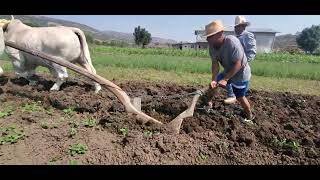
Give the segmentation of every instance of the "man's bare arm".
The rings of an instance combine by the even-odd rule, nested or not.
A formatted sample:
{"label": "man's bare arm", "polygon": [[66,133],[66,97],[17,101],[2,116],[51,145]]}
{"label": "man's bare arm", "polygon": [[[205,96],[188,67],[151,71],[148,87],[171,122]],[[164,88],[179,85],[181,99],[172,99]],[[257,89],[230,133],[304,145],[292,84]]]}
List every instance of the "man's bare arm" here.
{"label": "man's bare arm", "polygon": [[219,72],[219,63],[216,61],[212,61],[211,71],[212,73],[212,81],[216,81],[216,78]]}

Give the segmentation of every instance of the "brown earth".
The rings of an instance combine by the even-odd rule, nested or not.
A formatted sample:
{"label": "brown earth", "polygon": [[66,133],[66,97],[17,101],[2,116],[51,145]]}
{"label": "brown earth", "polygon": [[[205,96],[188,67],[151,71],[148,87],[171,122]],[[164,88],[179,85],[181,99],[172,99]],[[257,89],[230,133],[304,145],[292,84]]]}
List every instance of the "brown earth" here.
{"label": "brown earth", "polygon": [[[48,91],[53,84],[51,77],[40,78],[39,84],[35,86],[29,86],[26,81],[11,74],[5,74],[0,80],[0,112],[6,112],[8,108],[13,110],[8,115],[0,116],[1,138],[5,138],[9,134],[4,129],[13,125],[23,130],[24,137],[19,139],[14,143],[3,143],[0,147],[0,164],[67,164],[76,162],[80,164],[320,164],[320,97],[314,96],[297,95],[289,93],[274,93],[250,90],[248,96],[254,110],[255,117],[255,125],[247,125],[240,122],[242,115],[239,104],[225,106],[222,102],[224,93],[217,97],[213,112],[208,113],[201,109],[195,111],[194,117],[185,119],[182,125],[180,134],[176,135],[165,134],[159,126],[137,124],[135,116],[126,113],[123,106],[119,102],[109,91],[103,90],[98,94],[94,94],[91,86],[82,81],[71,79],[63,85],[61,90],[57,92]],[[142,97],[142,111],[163,122],[168,122],[187,108],[191,98],[171,98],[166,96],[190,93],[202,87],[164,85],[141,82],[117,84],[126,91],[130,97]],[[70,155],[69,147],[77,143],[81,143],[87,146],[88,150],[83,154]],[[89,117],[96,119],[97,124],[93,127],[87,127],[82,123]],[[77,134],[72,137],[69,136],[69,130],[76,125]],[[37,102],[36,106],[28,110],[26,106]],[[128,128],[126,136],[119,131],[124,128]],[[200,101],[196,108],[202,108],[204,102]],[[67,113],[67,108],[74,108],[74,111]]]}

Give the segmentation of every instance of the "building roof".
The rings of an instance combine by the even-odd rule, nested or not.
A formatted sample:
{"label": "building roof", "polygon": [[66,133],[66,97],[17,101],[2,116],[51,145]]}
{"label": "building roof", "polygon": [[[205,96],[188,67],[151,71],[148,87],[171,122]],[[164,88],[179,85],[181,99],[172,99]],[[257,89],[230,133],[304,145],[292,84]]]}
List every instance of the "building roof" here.
{"label": "building roof", "polygon": [[[281,33],[278,31],[274,30],[270,28],[247,28],[247,31],[251,32],[260,33]],[[195,30],[195,35],[199,35],[204,33],[204,30]],[[232,31],[233,33],[234,29],[233,27],[226,27],[225,30],[226,32],[230,32]]]}

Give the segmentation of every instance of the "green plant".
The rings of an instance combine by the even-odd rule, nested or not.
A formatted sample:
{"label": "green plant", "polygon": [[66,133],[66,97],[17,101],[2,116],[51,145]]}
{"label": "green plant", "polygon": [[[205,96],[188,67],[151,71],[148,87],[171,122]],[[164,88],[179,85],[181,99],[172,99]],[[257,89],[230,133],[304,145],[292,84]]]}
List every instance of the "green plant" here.
{"label": "green plant", "polygon": [[79,123],[73,120],[74,121],[71,121],[68,123],[71,127],[76,128],[79,126]]}
{"label": "green plant", "polygon": [[84,118],[83,125],[86,127],[94,127],[96,124],[96,119],[92,118],[94,117],[90,117],[85,119]]}
{"label": "green plant", "polygon": [[70,160],[69,163],[69,165],[78,165],[78,161],[76,160]]}
{"label": "green plant", "polygon": [[85,153],[88,149],[89,148],[85,145],[80,143],[79,143],[72,145],[69,149],[69,153],[72,157],[73,156],[77,154],[85,154]]}
{"label": "green plant", "polygon": [[270,145],[273,147],[277,148],[279,150],[291,150],[297,152],[299,151],[300,146],[298,142],[293,140],[288,140],[284,138],[285,139],[278,139],[277,137],[273,136],[270,141]]}
{"label": "green plant", "polygon": [[208,156],[204,154],[201,152],[199,154],[200,159],[203,160],[207,160]]}
{"label": "green plant", "polygon": [[58,156],[55,156],[49,159],[49,163],[55,162],[61,159],[62,159],[61,155],[56,155]]}
{"label": "green plant", "polygon": [[73,127],[72,126],[69,130],[68,135],[69,133],[69,137],[74,137],[77,133],[77,129]]}
{"label": "green plant", "polygon": [[45,111],[48,115],[52,116],[53,114],[53,109],[51,108],[47,109],[45,109]]}
{"label": "green plant", "polygon": [[73,116],[75,112],[73,107],[70,107],[66,109],[63,109],[63,111],[65,114],[65,116],[66,114],[69,118]]}
{"label": "green plant", "polygon": [[20,139],[24,137],[24,134],[22,130],[20,129],[18,129],[13,125],[10,126],[5,128],[0,129],[0,143],[1,145],[6,144],[11,144],[15,143]]}
{"label": "green plant", "polygon": [[12,115],[12,112],[15,111],[11,108],[13,107],[8,107],[6,108],[2,111],[0,111],[0,118],[4,118],[4,117]]}
{"label": "green plant", "polygon": [[41,122],[40,125],[43,129],[48,129],[49,127],[48,123],[46,122]]}
{"label": "green plant", "polygon": [[285,144],[283,144],[283,149],[294,150],[292,151],[298,152],[300,147],[300,144],[296,141],[289,140],[289,142],[287,139]]}
{"label": "green plant", "polygon": [[144,132],[144,137],[152,137],[153,133],[152,131],[146,130]]}
{"label": "green plant", "polygon": [[128,130],[129,132],[128,128],[121,128],[120,130],[119,128],[119,133],[126,137],[128,134]]}
{"label": "green plant", "polygon": [[37,102],[33,102],[29,104],[24,104],[22,107],[22,111],[25,112],[34,112],[42,110],[43,108],[40,106],[38,105],[42,102],[39,101]]}

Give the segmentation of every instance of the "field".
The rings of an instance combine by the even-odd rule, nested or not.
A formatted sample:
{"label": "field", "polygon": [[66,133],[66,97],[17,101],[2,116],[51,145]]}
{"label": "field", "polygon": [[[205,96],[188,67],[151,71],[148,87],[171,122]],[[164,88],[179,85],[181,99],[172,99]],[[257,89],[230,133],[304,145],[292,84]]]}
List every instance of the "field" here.
{"label": "field", "polygon": [[[38,85],[30,87],[24,79],[16,77],[11,71],[11,66],[8,61],[0,61],[6,73],[0,79],[0,164],[167,164],[320,164],[320,114],[320,73],[320,61],[318,57],[286,54],[259,54],[252,64],[253,77],[248,97],[253,107],[256,117],[254,126],[239,123],[242,116],[239,104],[226,106],[222,102],[225,94],[222,90],[216,101],[213,111],[208,113],[200,108],[204,105],[203,99],[198,102],[194,117],[185,119],[179,135],[171,135],[163,132],[162,128],[152,125],[139,125],[135,117],[125,112],[123,107],[115,97],[105,89],[99,94],[95,94],[85,78],[80,77],[73,73],[70,79],[63,86],[61,91],[53,92],[48,91],[53,84],[53,80],[44,68],[40,68]],[[148,49],[144,50],[136,49],[97,47],[92,46],[91,51],[93,62],[98,74],[116,83],[131,97],[142,97],[142,111],[163,122],[168,122],[187,108],[191,98],[164,98],[173,95],[190,93],[210,83],[210,60],[205,52],[188,52]]]}

